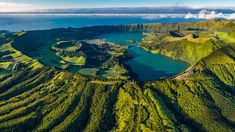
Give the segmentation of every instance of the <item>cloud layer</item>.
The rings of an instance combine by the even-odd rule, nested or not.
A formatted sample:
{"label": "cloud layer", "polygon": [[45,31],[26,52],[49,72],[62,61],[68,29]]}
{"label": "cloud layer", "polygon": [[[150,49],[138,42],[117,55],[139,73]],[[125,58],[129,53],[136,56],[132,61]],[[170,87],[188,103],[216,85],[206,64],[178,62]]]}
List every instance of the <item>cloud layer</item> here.
{"label": "cloud layer", "polygon": [[[231,14],[225,14],[220,12],[204,10],[197,10],[200,12],[196,13],[194,12],[192,13],[190,12],[186,14],[164,14],[160,13],[156,14],[144,14],[140,13],[134,14],[129,14],[123,13],[125,14],[113,13],[108,14],[104,13],[79,13],[73,13],[73,10],[66,10],[62,12],[64,13],[51,13],[49,9],[49,11],[45,10],[42,10],[42,12],[39,10],[33,13],[32,13],[34,6],[35,5],[25,4],[21,4],[5,2],[0,2],[0,13],[1,11],[0,15],[20,15],[47,16],[98,16],[117,17],[119,16],[124,17],[142,17],[140,18],[151,20],[163,18],[176,18],[195,19],[220,19],[235,20],[235,13],[231,12],[228,12]],[[6,13],[8,12],[19,12],[15,14],[13,13]],[[5,13],[5,14],[3,13],[4,11]]]}
{"label": "cloud layer", "polygon": [[33,8],[33,5],[27,4],[20,4],[14,3],[4,2],[0,2],[0,12],[3,12],[16,11],[28,10]]}
{"label": "cloud layer", "polygon": [[198,14],[193,14],[189,12],[185,17],[187,19],[193,18],[196,19],[218,19],[220,18],[230,20],[235,20],[235,13],[229,14],[218,13],[214,11],[201,10]]}

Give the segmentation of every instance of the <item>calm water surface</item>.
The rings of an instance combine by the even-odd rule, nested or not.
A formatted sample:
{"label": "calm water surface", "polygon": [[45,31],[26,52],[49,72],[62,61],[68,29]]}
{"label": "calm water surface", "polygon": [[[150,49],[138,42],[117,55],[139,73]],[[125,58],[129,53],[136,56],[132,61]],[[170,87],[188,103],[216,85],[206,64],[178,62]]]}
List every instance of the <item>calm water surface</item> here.
{"label": "calm water surface", "polygon": [[164,23],[183,22],[190,22],[199,21],[198,19],[194,19],[174,18],[166,18],[152,19],[148,19],[141,17],[121,16],[43,16],[37,15],[33,16],[7,16],[0,14],[0,30],[19,31],[37,30],[48,29],[59,28],[76,27],[74,28],[81,27],[91,26],[104,25],[127,24],[131,24],[152,23]]}
{"label": "calm water surface", "polygon": [[[81,27],[103,25],[128,24],[154,23],[165,23],[186,22],[191,22],[200,21],[197,19],[171,18],[146,19],[141,17],[109,16],[39,16],[9,16],[5,16],[0,13],[0,30],[19,31],[50,29],[56,28],[77,27]],[[135,57],[125,63],[130,66],[133,72],[135,72],[140,80],[154,80],[175,75],[184,70],[188,67],[188,64],[181,61],[171,59],[167,57],[157,54],[152,54],[138,47],[134,44],[126,42],[127,39],[139,41],[144,37],[141,33],[116,33],[114,34],[107,34],[101,37],[108,40],[108,41],[120,43],[119,44],[133,46],[127,50],[128,52]]]}
{"label": "calm water surface", "polygon": [[190,66],[186,63],[182,61],[172,59],[159,54],[153,54],[139,47],[135,44],[127,42],[127,40],[132,40],[141,41],[141,40],[144,36],[143,37],[142,33],[125,32],[123,33],[115,33],[107,34],[100,36],[100,38],[104,38],[108,41],[118,43],[122,45],[127,45],[131,47],[128,50],[129,53],[134,56],[134,58],[126,62],[125,63],[131,67],[132,71],[138,75],[138,79],[143,80],[155,80],[167,77],[170,77],[179,73],[185,70]]}

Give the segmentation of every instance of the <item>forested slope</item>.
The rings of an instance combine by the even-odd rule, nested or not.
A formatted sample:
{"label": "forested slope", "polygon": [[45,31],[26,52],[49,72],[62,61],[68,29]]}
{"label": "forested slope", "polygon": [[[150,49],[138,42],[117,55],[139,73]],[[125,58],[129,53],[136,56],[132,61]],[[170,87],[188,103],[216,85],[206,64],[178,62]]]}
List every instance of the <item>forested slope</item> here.
{"label": "forested slope", "polygon": [[[193,24],[196,28],[209,27],[205,24],[219,25],[217,29],[212,29],[218,32],[224,31],[223,35],[219,34],[220,39],[214,37],[209,40],[205,40],[205,43],[199,44],[200,50],[208,50],[209,52],[205,51],[193,52],[193,55],[200,57],[187,62],[193,64],[190,68],[176,76],[162,80],[152,81],[139,81],[131,78],[126,80],[116,79],[108,79],[93,77],[83,76],[77,73],[72,73],[68,71],[46,66],[35,59],[32,51],[34,47],[30,47],[30,44],[39,44],[34,42],[27,43],[20,38],[23,33],[13,34],[4,33],[0,36],[4,43],[1,43],[0,52],[0,131],[4,132],[13,131],[21,132],[26,131],[127,131],[228,131],[234,131],[235,127],[235,105],[234,101],[235,89],[235,50],[233,40],[233,25],[229,22],[206,21]],[[83,33],[81,29],[62,29],[62,33],[59,32],[59,29],[45,32],[54,32],[49,35],[56,39],[58,35],[64,33],[69,37],[79,37],[79,33],[89,34],[90,28],[86,29]],[[178,43],[174,45],[177,49],[177,44],[185,47],[189,47],[198,41],[188,37],[183,41],[191,41],[193,44],[187,43]],[[180,54],[176,54],[183,60],[187,61],[188,56],[187,52]],[[190,27],[190,24],[178,24],[181,26]],[[184,38],[187,33],[182,31],[180,33]],[[164,45],[158,52],[163,54],[164,47]],[[22,41],[24,42],[23,46],[15,45]],[[76,35],[68,35],[73,31]],[[107,29],[107,33],[114,31]],[[168,38],[170,33],[166,32],[161,34],[168,34]],[[153,46],[157,43],[150,43]],[[186,50],[181,48],[183,53]],[[40,35],[44,32],[40,30]],[[209,33],[206,37],[211,37]],[[31,50],[27,50],[27,48],[32,48]],[[210,51],[210,47],[213,47]]]}

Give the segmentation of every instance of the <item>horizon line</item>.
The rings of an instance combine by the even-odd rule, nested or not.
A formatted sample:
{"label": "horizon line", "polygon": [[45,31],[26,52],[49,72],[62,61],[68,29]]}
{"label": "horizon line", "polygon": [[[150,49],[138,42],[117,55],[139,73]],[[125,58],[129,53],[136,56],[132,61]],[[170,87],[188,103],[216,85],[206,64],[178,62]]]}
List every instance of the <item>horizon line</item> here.
{"label": "horizon line", "polygon": [[207,6],[209,7],[201,6],[146,6],[140,7],[142,6],[133,7],[129,7],[122,6],[118,7],[86,7],[70,8],[44,8],[46,9],[42,8],[34,9],[18,10],[6,11],[1,11],[0,9],[0,13],[17,12],[17,13],[20,12],[42,12],[51,11],[68,10],[79,10],[96,9],[141,9],[145,8],[152,9],[166,9],[171,8],[178,9],[176,8],[180,9],[180,8],[196,10],[203,9],[217,9],[217,10],[221,9],[230,10],[234,10],[235,12],[235,6]]}

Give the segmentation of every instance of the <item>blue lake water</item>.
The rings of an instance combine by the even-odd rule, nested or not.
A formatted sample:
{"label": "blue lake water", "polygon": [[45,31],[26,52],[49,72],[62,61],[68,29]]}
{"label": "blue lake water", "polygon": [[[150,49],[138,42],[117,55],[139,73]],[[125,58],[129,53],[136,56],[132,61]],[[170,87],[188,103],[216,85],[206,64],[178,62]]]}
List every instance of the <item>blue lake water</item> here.
{"label": "blue lake water", "polygon": [[[172,18],[147,19],[142,17],[120,16],[43,16],[37,15],[33,16],[18,16],[20,15],[12,16],[8,16],[0,15],[0,30],[17,31],[21,31],[49,29],[57,28],[76,27],[81,27],[103,25],[130,24],[153,23],[164,23],[187,22],[191,22],[200,21],[197,19]],[[171,59],[167,57],[157,54],[152,54],[146,51],[132,43],[127,43],[127,39],[139,41],[144,37],[141,33],[117,33],[115,34],[107,34],[101,37],[107,39],[108,41],[120,43],[120,44],[132,46],[128,51],[128,52],[135,57],[125,63],[130,66],[133,72],[135,72],[140,80],[156,80],[165,77],[169,77],[179,73],[187,68],[189,65],[181,61]]]}
{"label": "blue lake water", "polygon": [[147,51],[146,52],[143,48],[139,48],[137,44],[130,43],[126,41],[128,40],[132,40],[139,41],[144,37],[142,33],[130,32],[126,32],[122,33],[116,33],[106,34],[98,37],[106,39],[108,41],[118,43],[122,45],[127,45],[131,47],[128,49],[128,53],[130,53],[133,57],[134,58],[126,62],[125,63],[131,67],[132,71],[138,75],[138,79],[143,80],[155,80],[167,77],[170,77],[175,75],[185,70],[189,67],[189,64],[179,60],[175,60],[165,56],[158,54],[153,54]]}
{"label": "blue lake water", "polygon": [[28,16],[20,15],[11,16],[7,15],[1,15],[0,13],[0,30],[19,31],[38,30],[47,29],[60,28],[65,27],[63,28],[72,27],[84,27],[88,26],[105,25],[126,24],[131,24],[152,23],[165,23],[186,22],[190,22],[199,21],[198,19],[194,19],[174,18],[164,18],[152,19],[148,19],[138,16],[130,17],[132,16],[43,16],[37,15],[33,16],[33,15]]}

